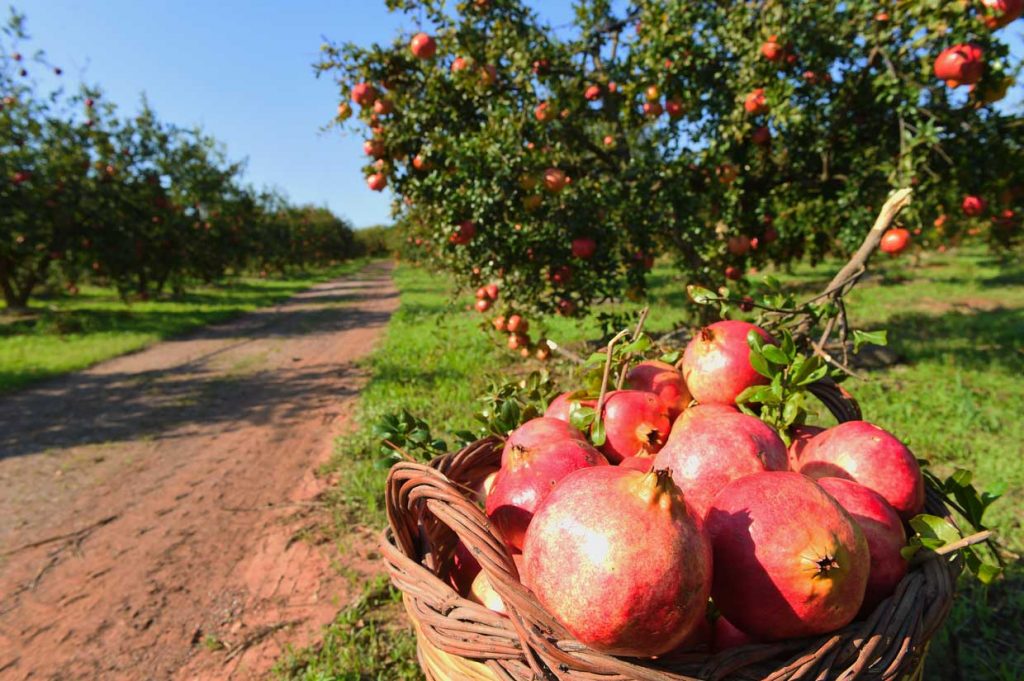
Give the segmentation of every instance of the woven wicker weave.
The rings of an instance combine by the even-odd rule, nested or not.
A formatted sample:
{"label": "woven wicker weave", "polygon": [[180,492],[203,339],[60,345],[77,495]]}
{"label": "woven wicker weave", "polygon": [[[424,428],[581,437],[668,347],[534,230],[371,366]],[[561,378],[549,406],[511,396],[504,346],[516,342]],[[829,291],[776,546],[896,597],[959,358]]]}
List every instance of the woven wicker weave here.
{"label": "woven wicker weave", "polygon": [[[715,655],[696,652],[673,657],[671,661],[617,658],[594,651],[575,641],[537,602],[522,584],[508,550],[472,497],[474,489],[499,466],[500,441],[488,437],[456,453],[441,456],[427,465],[401,461],[392,468],[387,481],[386,504],[389,526],[382,538],[382,550],[393,583],[403,594],[406,608],[416,629],[420,662],[428,679],[436,681],[564,679],[568,681],[698,681],[727,678],[736,679],[790,680],[921,679],[927,644],[950,612],[960,560],[937,557],[923,562],[910,571],[893,594],[868,617],[830,635],[729,649]],[[509,611],[508,618],[460,596],[448,582],[454,548],[459,538],[471,550]],[[856,402],[833,384],[822,384],[813,391],[841,422],[861,418]],[[948,511],[938,498],[929,494],[927,512],[948,518]]]}

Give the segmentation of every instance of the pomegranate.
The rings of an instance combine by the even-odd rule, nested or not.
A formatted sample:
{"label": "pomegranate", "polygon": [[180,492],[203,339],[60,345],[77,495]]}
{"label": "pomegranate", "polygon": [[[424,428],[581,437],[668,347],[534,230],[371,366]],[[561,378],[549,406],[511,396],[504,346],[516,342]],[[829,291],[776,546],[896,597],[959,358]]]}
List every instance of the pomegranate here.
{"label": "pomegranate", "polygon": [[886,231],[881,240],[880,245],[880,250],[894,257],[904,251],[909,244],[910,236],[909,232],[905,229],[901,228],[893,228]]}
{"label": "pomegranate", "polygon": [[651,360],[642,362],[630,370],[626,378],[626,384],[630,389],[655,393],[668,412],[669,419],[674,420],[682,413],[692,399],[686,386],[681,373],[671,365],[657,360]]}
{"label": "pomegranate", "polygon": [[475,309],[479,312],[483,313],[489,310],[491,306],[491,302],[488,298],[483,298],[477,300],[475,304]]}
{"label": "pomegranate", "polygon": [[757,127],[751,135],[751,141],[758,146],[765,146],[771,143],[771,134],[770,129],[764,126]]}
{"label": "pomegranate", "polygon": [[476,226],[474,222],[470,220],[465,220],[457,225],[456,229],[449,237],[449,242],[458,245],[465,245],[471,242],[476,234]]}
{"label": "pomegranate", "polygon": [[744,101],[744,108],[746,112],[752,115],[757,115],[769,113],[770,109],[767,101],[764,88],[756,88],[747,95]]}
{"label": "pomegranate", "polygon": [[502,453],[501,462],[504,466],[514,450],[520,454],[554,442],[569,439],[585,441],[586,439],[583,433],[568,423],[568,419],[562,420],[545,416],[529,420],[511,433],[506,440]]}
{"label": "pomegranate", "polygon": [[655,458],[654,465],[655,470],[669,469],[687,501],[699,517],[703,518],[717,493],[734,480],[757,472],[789,470],[785,444],[772,429],[758,418],[737,412],[729,413],[719,409],[703,410],[699,406],[689,410],[695,412],[681,425],[674,426],[667,442]]}
{"label": "pomegranate", "polygon": [[985,199],[975,195],[966,195],[962,201],[961,207],[964,214],[970,217],[975,217],[982,214],[987,206]]}
{"label": "pomegranate", "polygon": [[993,30],[1004,27],[1019,17],[1024,11],[1024,0],[981,0],[981,4],[985,7],[986,11],[984,20],[987,27]]}
{"label": "pomegranate", "polygon": [[870,555],[870,570],[861,613],[868,614],[883,600],[890,595],[907,572],[908,564],[899,551],[906,545],[907,537],[901,520],[894,508],[877,493],[857,483],[842,479],[825,477],[818,480],[818,484],[838,502],[851,516],[861,529],[866,539]]}
{"label": "pomegranate", "polygon": [[664,107],[665,111],[671,119],[677,119],[682,117],[686,112],[686,106],[680,98],[675,97],[666,100]]}
{"label": "pomegranate", "polygon": [[387,177],[382,173],[375,173],[367,178],[367,186],[373,191],[381,191],[387,186]]}
{"label": "pomegranate", "polygon": [[571,252],[573,257],[587,260],[593,257],[596,252],[597,245],[595,240],[589,237],[578,237],[571,240]]}
{"label": "pomegranate", "polygon": [[549,405],[544,414],[544,417],[556,419],[569,423],[570,417],[571,405],[573,401],[579,401],[581,405],[593,408],[596,407],[596,399],[579,399],[573,391],[560,394]]}
{"label": "pomegranate", "polygon": [[562,480],[537,511],[524,546],[524,581],[540,602],[578,641],[608,654],[648,657],[665,653],[679,646],[704,619],[711,574],[711,557],[709,541],[689,511],[669,473],[642,473],[617,467],[594,467],[574,472]]}
{"label": "pomegranate", "polygon": [[825,428],[811,425],[799,424],[790,427],[789,432],[792,441],[787,449],[790,469],[798,472],[800,455],[807,444],[813,437],[825,431]]}
{"label": "pomegranate", "polygon": [[863,533],[841,506],[810,478],[794,472],[761,472],[733,481],[716,496],[705,521],[714,551],[714,574],[712,596],[721,613],[744,632],[767,641],[821,634],[844,626],[854,619],[862,604],[869,571],[869,550]]}
{"label": "pomegranate", "polygon": [[487,297],[488,298],[493,301],[497,300],[500,292],[499,288],[497,284],[492,283],[483,287]]}
{"label": "pomegranate", "polygon": [[905,521],[922,512],[924,503],[924,484],[919,464],[911,451],[896,437],[879,427],[864,421],[850,421],[831,428],[811,439],[800,456],[800,472],[813,478],[836,477],[855,481],[878,493],[893,506]]}
{"label": "pomegranate", "polygon": [[775,62],[781,59],[784,53],[783,46],[777,41],[777,37],[773,35],[761,44],[760,51],[764,58],[771,62]]}
{"label": "pomegranate", "polygon": [[727,266],[724,271],[724,274],[727,279],[735,281],[741,279],[743,275],[743,271],[739,268],[734,266]]}
{"label": "pomegranate", "polygon": [[543,175],[543,182],[546,189],[552,193],[559,193],[570,181],[563,170],[556,168],[548,168]]}
{"label": "pomegranate", "polygon": [[639,471],[645,473],[650,472],[653,468],[653,464],[654,458],[649,455],[636,455],[638,456],[627,457],[621,460],[618,464],[619,467]]}
{"label": "pomegranate", "polygon": [[410,45],[410,50],[416,58],[423,60],[429,60],[435,55],[437,46],[435,40],[427,34],[422,32],[416,34],[412,39]]}
{"label": "pomegranate", "polygon": [[758,642],[753,638],[739,629],[723,616],[719,616],[714,625],[713,642],[713,651],[717,653],[724,650]]}
{"label": "pomegranate", "polygon": [[448,580],[458,593],[463,594],[468,593],[475,578],[481,570],[479,563],[465,544],[460,539],[454,547],[452,569],[449,574]]}
{"label": "pomegranate", "polygon": [[649,392],[636,390],[621,390],[607,393],[603,407],[602,417],[607,441],[599,448],[613,464],[627,457],[635,456],[642,453],[652,454],[658,452],[664,444],[671,427],[671,423],[667,410],[657,395]]}
{"label": "pomegranate", "polygon": [[737,396],[749,386],[769,383],[767,379],[756,372],[750,364],[750,348],[747,341],[749,331],[755,331],[766,341],[774,343],[773,339],[762,329],[748,322],[728,320],[712,324],[704,328],[691,339],[684,352],[682,370],[685,382],[692,396],[700,403],[734,404]]}
{"label": "pomegranate", "polygon": [[529,326],[528,321],[524,319],[518,314],[514,314],[508,317],[507,326],[508,331],[515,333],[524,333],[527,331]]}
{"label": "pomegranate", "polygon": [[[372,105],[378,96],[378,92],[374,86],[365,82],[361,82],[352,87],[351,94],[352,100],[362,107],[367,107]],[[88,107],[91,100],[87,100]]]}
{"label": "pomegranate", "polygon": [[745,254],[749,251],[751,246],[750,239],[744,235],[736,235],[730,237],[727,242],[727,248],[730,253],[737,256],[741,256]]}
{"label": "pomegranate", "polygon": [[963,84],[971,85],[978,82],[982,75],[984,66],[983,59],[983,52],[981,48],[970,44],[957,44],[941,52],[934,62],[934,74],[940,79],[945,81],[949,87],[956,87]]}
{"label": "pomegranate", "polygon": [[574,439],[565,439],[529,449],[512,449],[503,464],[486,499],[485,509],[486,514],[510,547],[521,550],[527,529],[539,505],[555,487],[557,483],[570,473],[581,468],[608,465],[607,460],[587,442]]}
{"label": "pomegranate", "polygon": [[601,89],[599,85],[591,85],[586,88],[584,94],[585,98],[589,101],[595,101],[601,98]]}

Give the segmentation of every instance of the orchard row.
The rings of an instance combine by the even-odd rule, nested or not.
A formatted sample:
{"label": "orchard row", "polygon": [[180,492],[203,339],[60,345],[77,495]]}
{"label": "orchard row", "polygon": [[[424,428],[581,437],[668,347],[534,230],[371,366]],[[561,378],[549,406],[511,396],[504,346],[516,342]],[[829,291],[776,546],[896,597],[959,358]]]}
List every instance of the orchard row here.
{"label": "orchard row", "polygon": [[42,284],[58,284],[74,294],[85,279],[113,285],[125,296],[147,298],[169,287],[179,291],[190,281],[212,282],[229,272],[252,271],[264,273],[326,264],[353,256],[358,248],[349,225],[323,208],[293,206],[274,193],[256,191],[242,182],[243,164],[229,161],[216,141],[197,130],[183,129],[160,120],[145,102],[136,115],[122,115],[93,87],[68,95],[61,86],[49,91],[39,84],[39,77],[61,77],[61,69],[48,64],[41,54],[28,59],[19,48],[26,40],[21,16],[13,16],[0,38],[0,239],[0,282],[7,307],[23,308]]}

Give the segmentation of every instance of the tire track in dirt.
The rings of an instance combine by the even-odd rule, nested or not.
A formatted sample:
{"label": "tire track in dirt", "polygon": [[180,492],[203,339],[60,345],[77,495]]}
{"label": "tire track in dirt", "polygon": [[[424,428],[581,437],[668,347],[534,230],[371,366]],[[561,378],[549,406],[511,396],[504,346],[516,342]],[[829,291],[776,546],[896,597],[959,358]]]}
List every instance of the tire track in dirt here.
{"label": "tire track in dirt", "polygon": [[285,643],[307,644],[347,601],[353,588],[331,563],[343,563],[351,577],[373,572],[373,538],[356,531],[341,555],[334,541],[296,540],[325,520],[316,500],[330,482],[316,478],[312,470],[330,455],[333,438],[344,429],[364,377],[355,362],[369,352],[398,303],[388,265],[378,263],[351,277],[324,283],[282,304],[0,399],[0,591],[0,677],[16,679],[75,678],[252,678],[268,670]]}

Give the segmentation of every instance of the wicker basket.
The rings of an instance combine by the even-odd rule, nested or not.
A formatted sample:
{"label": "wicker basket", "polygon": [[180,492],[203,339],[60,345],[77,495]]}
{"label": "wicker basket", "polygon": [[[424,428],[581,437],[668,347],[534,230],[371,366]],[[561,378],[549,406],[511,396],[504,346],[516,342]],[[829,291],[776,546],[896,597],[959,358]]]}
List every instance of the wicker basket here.
{"label": "wicker basket", "polygon": [[[501,443],[493,437],[476,442],[457,453],[441,456],[428,465],[406,462],[395,464],[387,478],[386,503],[389,525],[382,538],[382,550],[393,583],[403,594],[405,606],[417,633],[419,661],[427,678],[436,681],[476,680],[496,681],[558,679],[569,681],[698,681],[724,678],[782,680],[922,679],[927,644],[948,615],[961,565],[960,559],[936,558],[917,564],[871,616],[828,635],[732,648],[717,654],[695,652],[658,660],[612,657],[578,644],[537,602],[521,582],[508,550],[472,497],[473,491],[488,474],[498,469]],[[454,547],[459,539],[471,550],[509,611],[508,618],[460,596],[449,582]],[[841,421],[861,418],[856,401],[833,384],[821,383],[812,390]],[[927,512],[948,518],[948,511],[937,496],[928,495]]]}

